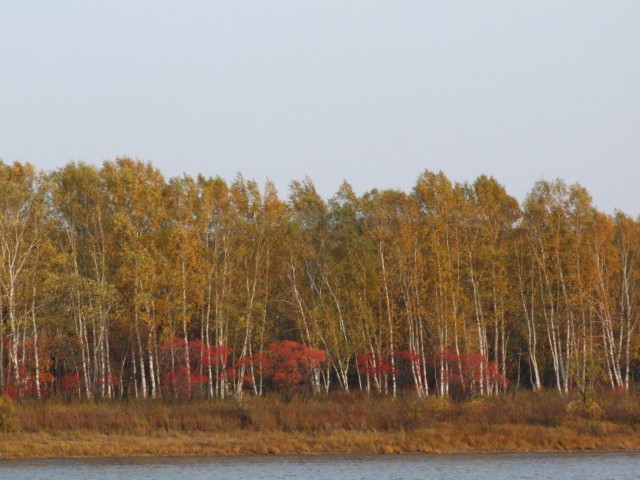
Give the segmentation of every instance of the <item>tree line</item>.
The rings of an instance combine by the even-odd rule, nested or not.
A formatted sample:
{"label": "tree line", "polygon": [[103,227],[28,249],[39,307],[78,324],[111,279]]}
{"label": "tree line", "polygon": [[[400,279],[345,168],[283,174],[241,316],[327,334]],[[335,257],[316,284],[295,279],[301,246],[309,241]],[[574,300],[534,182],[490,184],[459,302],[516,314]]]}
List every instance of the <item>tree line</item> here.
{"label": "tree line", "polygon": [[15,398],[58,396],[91,399],[138,397],[190,398],[195,396],[220,398],[304,388],[316,394],[358,390],[386,395],[457,396],[498,395],[510,388],[555,389],[562,393],[607,388],[628,392],[640,377],[640,343],[637,332],[640,297],[640,223],[621,212],[610,215],[596,210],[586,189],[559,181],[538,180],[521,205],[493,177],[481,176],[472,183],[452,183],[444,174],[424,171],[411,191],[375,190],[358,196],[345,181],[333,197],[324,201],[310,179],[291,182],[287,198],[280,198],[273,184],[260,185],[239,175],[233,180],[189,176],[167,179],[150,164],[122,157],[98,167],[74,162],[52,172],[40,172],[29,164],[0,164],[0,389]]}

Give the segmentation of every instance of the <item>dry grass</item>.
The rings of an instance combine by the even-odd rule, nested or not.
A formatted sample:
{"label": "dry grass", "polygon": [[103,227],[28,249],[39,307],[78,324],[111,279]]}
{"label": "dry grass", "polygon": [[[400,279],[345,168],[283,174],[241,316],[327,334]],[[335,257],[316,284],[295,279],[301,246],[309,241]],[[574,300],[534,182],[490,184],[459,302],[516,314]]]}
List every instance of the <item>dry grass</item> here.
{"label": "dry grass", "polygon": [[580,427],[498,426],[480,429],[478,424],[461,429],[448,423],[406,432],[371,432],[338,430],[319,434],[292,432],[254,432],[246,431],[211,433],[160,433],[154,436],[89,434],[85,432],[43,433],[10,433],[0,440],[0,458],[12,458],[109,456],[162,456],[266,454],[359,453],[399,453],[422,452],[427,453],[521,451],[631,450],[640,448],[640,433],[617,426],[604,426],[606,434],[584,431]]}
{"label": "dry grass", "polygon": [[580,408],[581,398],[560,396],[553,393],[525,394],[477,400],[464,403],[456,403],[434,397],[426,400],[359,397],[355,395],[324,398],[297,397],[288,403],[277,397],[249,398],[242,401],[197,401],[173,405],[160,401],[86,403],[26,402],[13,407],[11,422],[16,428],[0,436],[0,456],[5,458],[42,457],[179,455],[309,453],[389,453],[412,452],[523,451],[640,449],[640,400],[638,396],[609,395],[598,398],[599,418],[588,418],[592,408]]}

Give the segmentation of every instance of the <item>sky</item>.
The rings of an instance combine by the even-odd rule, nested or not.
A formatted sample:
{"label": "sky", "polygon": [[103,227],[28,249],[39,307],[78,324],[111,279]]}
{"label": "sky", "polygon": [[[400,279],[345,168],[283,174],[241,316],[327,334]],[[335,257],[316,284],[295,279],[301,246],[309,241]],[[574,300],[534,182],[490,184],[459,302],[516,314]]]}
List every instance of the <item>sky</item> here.
{"label": "sky", "polygon": [[1,0],[0,5],[0,160],[28,162],[48,171],[75,160],[98,165],[122,155],[154,163],[167,177],[201,174],[232,179],[238,172],[261,183],[269,177],[286,197],[289,181],[309,175],[324,198],[333,195],[345,178],[359,194],[374,188],[412,189],[420,172],[442,170],[452,181],[472,181],[480,174],[492,175],[521,201],[537,180],[559,178],[586,186],[598,208],[611,213],[616,208],[634,216],[640,214],[640,0],[435,1],[371,0],[228,0],[184,1]]}

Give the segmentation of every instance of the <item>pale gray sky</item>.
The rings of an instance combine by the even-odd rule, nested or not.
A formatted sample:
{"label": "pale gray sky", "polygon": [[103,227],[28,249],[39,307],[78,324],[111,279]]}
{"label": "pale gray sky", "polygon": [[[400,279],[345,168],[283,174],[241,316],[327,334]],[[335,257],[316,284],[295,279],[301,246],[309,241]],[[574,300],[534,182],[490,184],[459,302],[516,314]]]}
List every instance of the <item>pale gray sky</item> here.
{"label": "pale gray sky", "polygon": [[423,169],[442,170],[454,181],[472,180],[481,173],[493,175],[521,200],[537,179],[558,177],[585,185],[600,208],[611,212],[615,207],[637,216],[640,207],[640,0],[437,1],[367,0],[92,1],[2,0],[0,7],[0,159],[27,161],[49,170],[76,159],[95,164],[123,155],[151,161],[168,176],[200,173],[231,178],[238,172],[262,182],[269,176],[285,196],[289,181],[309,174],[323,196],[331,196],[344,178],[360,193],[374,187],[410,189]]}

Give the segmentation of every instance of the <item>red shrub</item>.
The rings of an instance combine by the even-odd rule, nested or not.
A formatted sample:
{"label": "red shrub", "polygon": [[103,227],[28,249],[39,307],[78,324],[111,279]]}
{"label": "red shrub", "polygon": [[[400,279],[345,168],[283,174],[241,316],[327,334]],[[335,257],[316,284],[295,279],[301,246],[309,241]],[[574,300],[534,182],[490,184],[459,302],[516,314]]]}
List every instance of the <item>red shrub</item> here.
{"label": "red shrub", "polygon": [[326,351],[311,347],[292,341],[272,342],[264,353],[252,357],[243,361],[251,364],[256,368],[261,370],[263,376],[272,380],[276,388],[282,391],[288,391],[301,386],[309,379],[313,371],[326,362]]}
{"label": "red shrub", "polygon": [[480,390],[480,381],[486,385],[500,389],[506,389],[508,385],[508,379],[503,375],[499,373],[496,362],[487,360],[486,356],[475,353],[458,354],[452,348],[441,352],[440,356],[440,360],[448,365],[448,378],[449,384],[455,388],[462,395],[467,397],[479,394]]}

